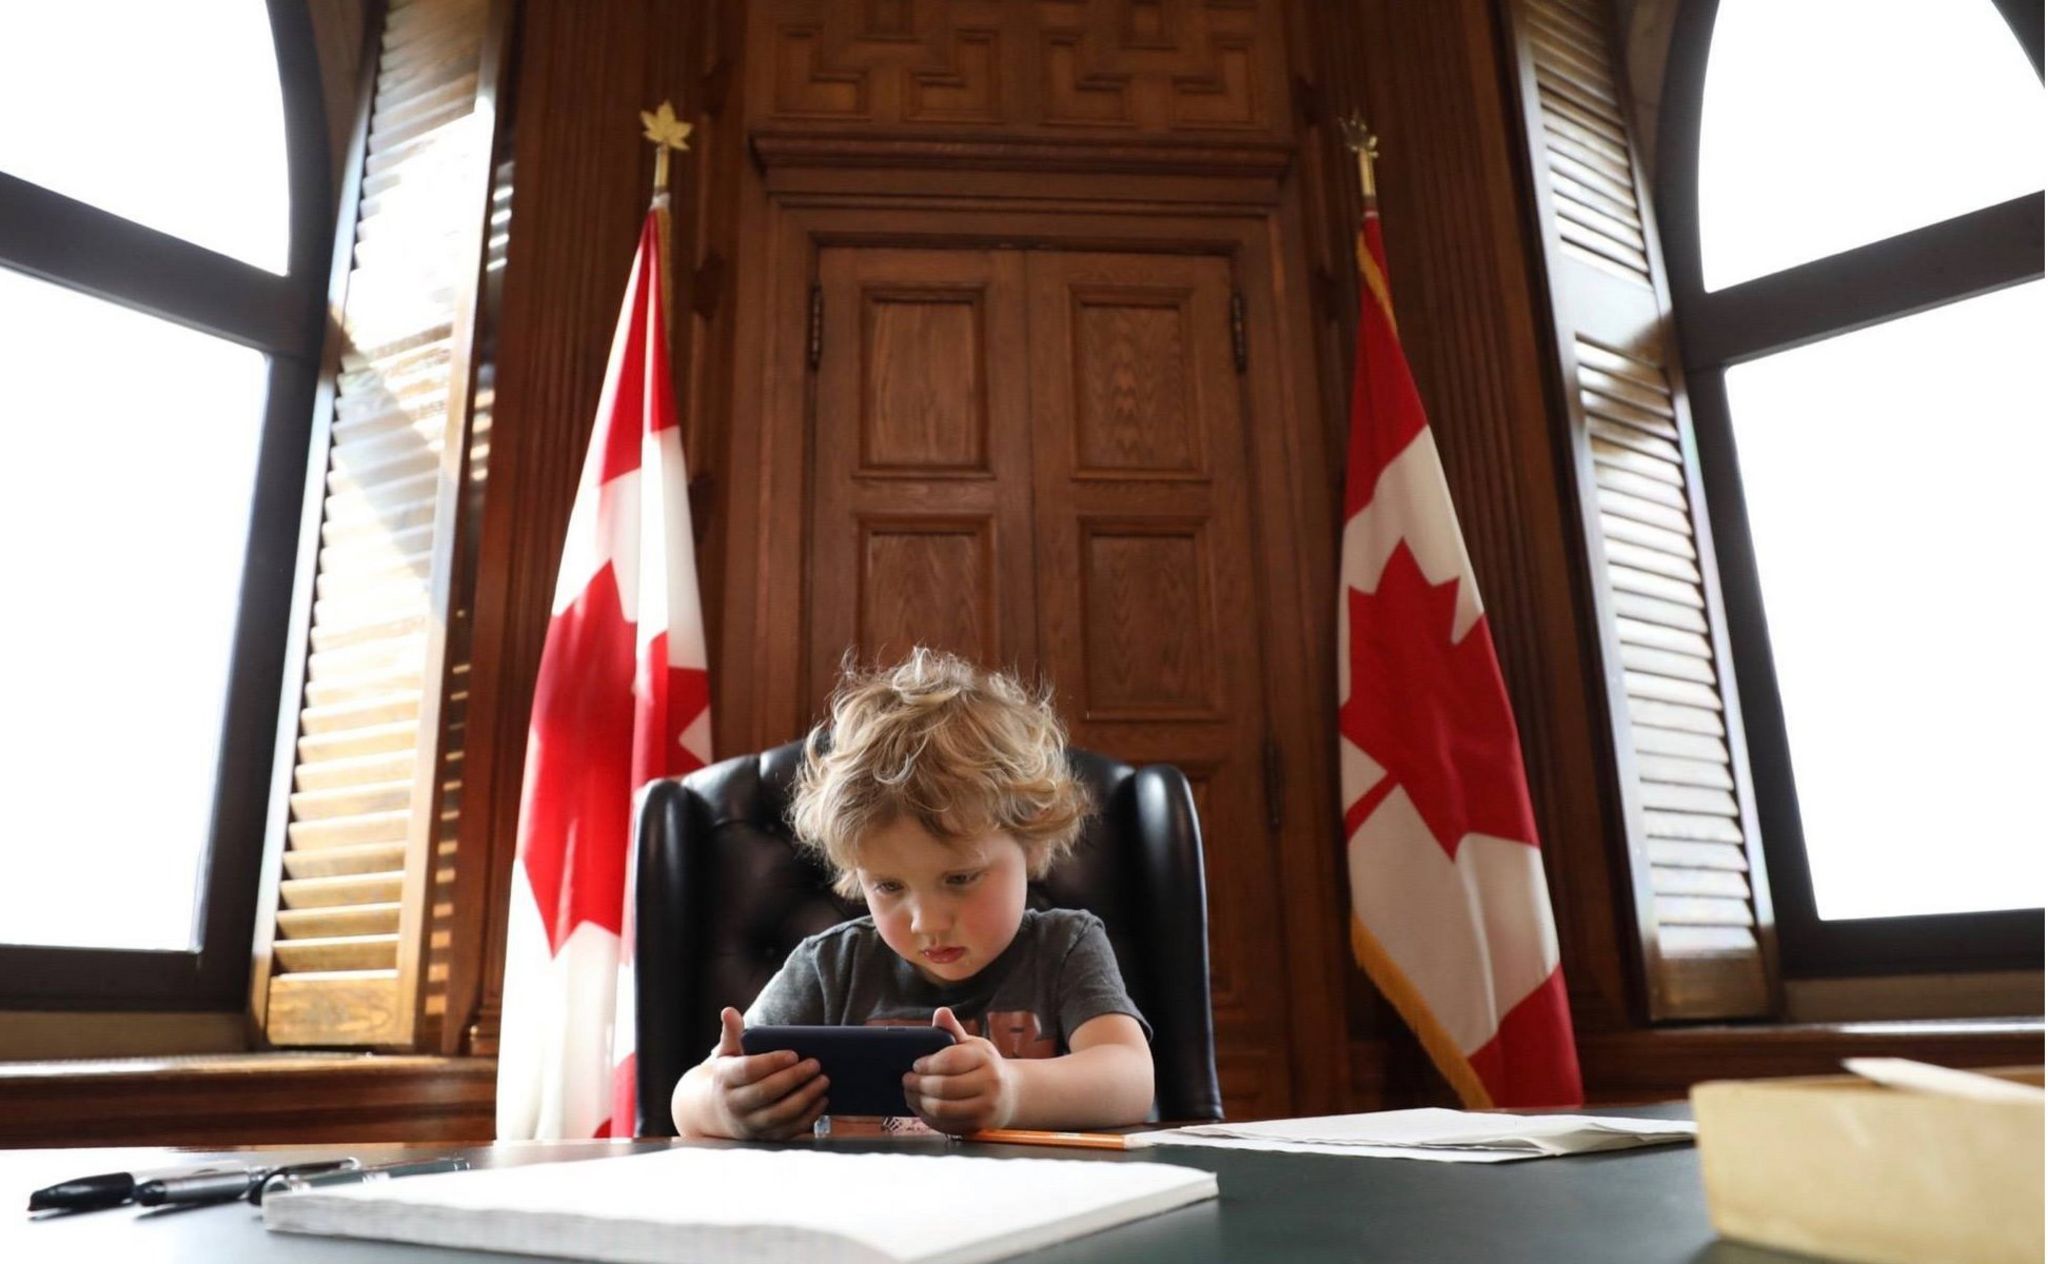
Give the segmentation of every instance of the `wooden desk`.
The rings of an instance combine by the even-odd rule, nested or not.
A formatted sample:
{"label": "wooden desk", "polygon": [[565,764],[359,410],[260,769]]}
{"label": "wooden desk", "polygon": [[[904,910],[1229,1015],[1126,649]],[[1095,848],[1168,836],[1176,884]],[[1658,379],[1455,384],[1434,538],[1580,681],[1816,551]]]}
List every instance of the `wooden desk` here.
{"label": "wooden desk", "polygon": [[[1054,1157],[1113,1162],[1140,1158],[1204,1168],[1218,1173],[1222,1197],[1031,1254],[1032,1264],[1114,1260],[1188,1264],[1266,1261],[1398,1261],[1404,1264],[1785,1264],[1802,1258],[1717,1242],[1706,1220],[1696,1152],[1690,1145],[1489,1166],[1185,1148],[1122,1152],[1003,1146],[958,1146],[957,1151],[1026,1162]],[[266,1232],[256,1208],[237,1203],[153,1215],[128,1208],[27,1221],[20,1211],[30,1190],[87,1173],[187,1163],[200,1156],[233,1153],[282,1162],[347,1153],[373,1163],[435,1153],[464,1153],[480,1166],[577,1159],[683,1144],[729,1146],[728,1142],[510,1143],[475,1147],[378,1145],[233,1151],[53,1150],[0,1152],[0,1191],[13,1204],[0,1237],[0,1259],[15,1264],[83,1264],[104,1259],[133,1264],[507,1264],[519,1257]],[[898,1142],[825,1142],[836,1149],[907,1149]],[[1675,1104],[1626,1113],[1683,1114]]]}

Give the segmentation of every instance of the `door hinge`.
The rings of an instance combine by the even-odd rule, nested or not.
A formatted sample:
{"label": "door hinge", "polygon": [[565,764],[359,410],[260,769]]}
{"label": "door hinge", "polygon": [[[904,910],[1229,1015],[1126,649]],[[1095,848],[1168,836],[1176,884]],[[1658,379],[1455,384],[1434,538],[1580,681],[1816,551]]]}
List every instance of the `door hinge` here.
{"label": "door hinge", "polygon": [[1294,75],[1290,83],[1292,103],[1303,126],[1317,126],[1322,122],[1323,100],[1319,86],[1299,75]]}
{"label": "door hinge", "polygon": [[821,287],[814,285],[810,292],[810,300],[807,355],[809,368],[815,369],[820,365],[822,351],[823,303]]}
{"label": "door hinge", "polygon": [[1284,788],[1284,770],[1279,743],[1269,735],[1263,742],[1264,787],[1267,811],[1267,824],[1269,832],[1278,833],[1284,822],[1283,804]]}
{"label": "door hinge", "polygon": [[1230,327],[1235,366],[1238,372],[1244,372],[1247,367],[1247,352],[1243,298],[1240,291],[1233,290],[1230,302]]}

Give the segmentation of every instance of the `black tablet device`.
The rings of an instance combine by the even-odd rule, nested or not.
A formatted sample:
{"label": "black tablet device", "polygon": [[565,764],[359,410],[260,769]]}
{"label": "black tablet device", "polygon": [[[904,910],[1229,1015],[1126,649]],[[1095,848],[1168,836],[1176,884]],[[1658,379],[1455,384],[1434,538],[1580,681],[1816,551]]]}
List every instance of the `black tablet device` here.
{"label": "black tablet device", "polygon": [[749,1055],[791,1049],[802,1059],[816,1058],[830,1082],[826,1092],[829,1114],[845,1116],[903,1116],[913,1114],[904,1097],[902,1079],[916,1060],[955,1043],[951,1033],[936,1027],[762,1026],[745,1028],[741,1040],[743,1051]]}

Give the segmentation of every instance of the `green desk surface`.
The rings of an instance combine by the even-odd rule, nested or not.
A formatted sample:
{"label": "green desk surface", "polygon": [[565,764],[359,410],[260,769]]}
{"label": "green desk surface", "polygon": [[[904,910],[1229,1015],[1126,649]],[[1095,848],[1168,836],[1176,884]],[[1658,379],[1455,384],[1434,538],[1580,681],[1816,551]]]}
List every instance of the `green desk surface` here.
{"label": "green desk surface", "polygon": [[[1781,1264],[1801,1258],[1717,1241],[1706,1219],[1696,1151],[1685,1145],[1502,1164],[1459,1164],[1189,1148],[1158,1148],[1127,1152],[961,1144],[956,1151],[1027,1162],[1053,1158],[1166,1161],[1214,1171],[1221,1197],[1030,1254],[1030,1261],[1206,1262],[1321,1261],[1468,1264]],[[267,1233],[255,1208],[239,1203],[149,1214],[133,1208],[28,1219],[21,1210],[31,1189],[91,1173],[185,1164],[223,1151],[53,1149],[0,1151],[0,1189],[14,1206],[0,1230],[0,1260],[12,1264],[94,1264],[102,1260],[138,1264],[451,1264],[524,1258],[491,1253]],[[264,1149],[248,1157],[272,1163],[351,1153],[373,1163],[432,1153],[465,1153],[480,1166],[588,1158],[678,1144],[720,1145],[732,1143],[592,1142],[413,1147],[378,1145]],[[830,1148],[916,1150],[944,1142],[823,1142]],[[1675,1104],[1616,1113],[1683,1116],[1685,1107]]]}

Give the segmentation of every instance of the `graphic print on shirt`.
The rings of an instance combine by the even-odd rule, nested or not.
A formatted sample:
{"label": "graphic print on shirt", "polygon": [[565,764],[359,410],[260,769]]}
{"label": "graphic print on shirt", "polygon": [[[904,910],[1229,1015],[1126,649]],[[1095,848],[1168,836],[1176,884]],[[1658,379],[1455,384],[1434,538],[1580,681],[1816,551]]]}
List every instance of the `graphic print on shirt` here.
{"label": "graphic print on shirt", "polygon": [[[1058,1055],[1057,1039],[1044,1033],[1044,1027],[1036,1014],[1025,1010],[1000,1010],[990,1012],[981,1018],[958,1018],[963,1028],[970,1035],[988,1039],[1005,1058],[1050,1058]],[[863,1025],[871,1027],[922,1027],[931,1025],[930,1019],[900,1018],[871,1018]]]}

